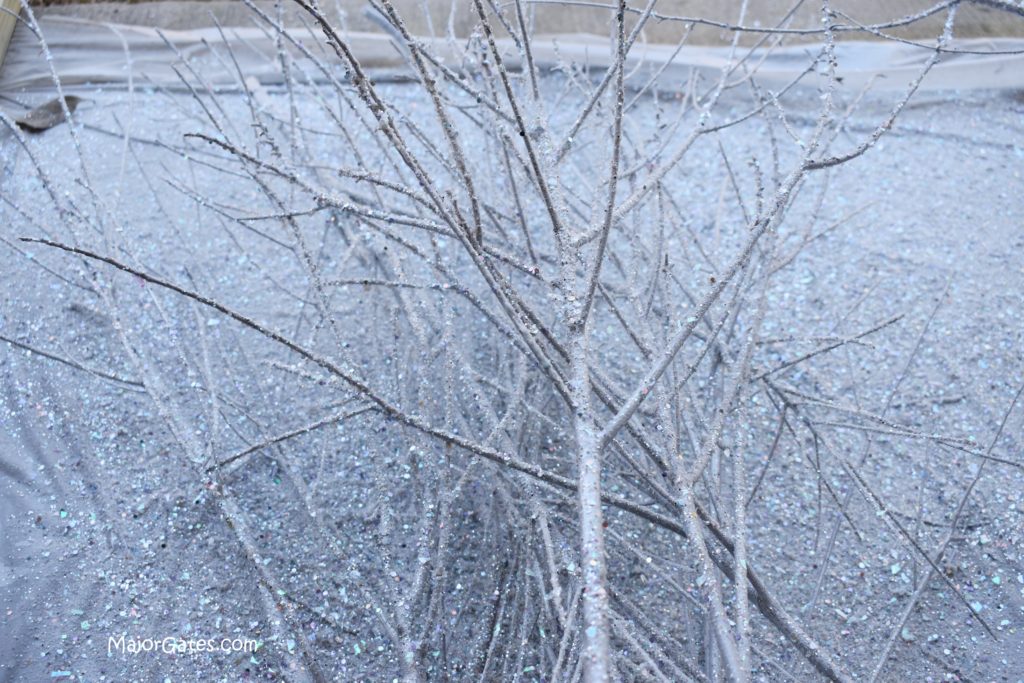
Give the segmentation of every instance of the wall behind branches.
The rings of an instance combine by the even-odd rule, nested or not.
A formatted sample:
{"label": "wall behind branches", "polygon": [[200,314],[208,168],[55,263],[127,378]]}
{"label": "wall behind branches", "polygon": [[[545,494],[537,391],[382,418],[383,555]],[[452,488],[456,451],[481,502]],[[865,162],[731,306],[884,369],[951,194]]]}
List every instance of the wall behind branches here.
{"label": "wall behind branches", "polygon": [[[72,15],[95,20],[183,29],[209,24],[212,12],[223,25],[250,25],[250,13],[243,3],[233,0],[168,0],[156,2],[39,2],[39,15]],[[544,0],[533,4],[535,30],[539,33],[581,33],[608,34],[611,14],[604,0],[572,0],[576,5],[557,4]],[[413,34],[443,34],[450,22],[459,36],[466,35],[474,23],[470,3],[464,0],[396,0],[395,5],[406,19]],[[843,23],[881,24],[921,12],[937,4],[931,0],[843,0],[833,3],[834,11],[848,17]],[[980,4],[970,3],[959,8],[955,37],[1024,36],[1024,22],[1008,20],[1007,15]],[[663,16],[700,17],[711,21],[737,23],[741,3],[736,0],[660,0],[655,9]],[[776,26],[796,3],[792,0],[765,0],[750,4],[744,26]],[[329,13],[343,12],[349,29],[361,31],[375,30],[377,26],[363,15],[366,0],[338,0],[322,3]],[[884,33],[906,39],[933,39],[941,30],[943,12],[905,27],[886,29]],[[646,40],[653,42],[677,43],[683,35],[685,23],[670,20],[650,21],[645,30]],[[795,10],[791,25],[794,29],[820,26],[820,3],[804,1]],[[690,40],[693,44],[715,44],[731,41],[732,33],[710,25],[694,27]],[[285,2],[285,23],[299,24],[296,8]],[[877,38],[866,31],[847,35],[862,39]],[[274,2],[259,0],[258,4],[273,12]],[[635,1],[630,5],[642,10],[646,3]],[[756,38],[749,34],[741,42],[752,43]],[[423,11],[424,6],[429,9],[429,21]]]}

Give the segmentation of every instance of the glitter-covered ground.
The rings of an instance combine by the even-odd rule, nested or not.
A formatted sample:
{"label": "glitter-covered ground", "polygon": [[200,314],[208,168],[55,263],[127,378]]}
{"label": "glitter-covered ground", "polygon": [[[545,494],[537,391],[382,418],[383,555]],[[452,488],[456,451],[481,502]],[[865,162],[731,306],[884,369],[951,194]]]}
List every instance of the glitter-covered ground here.
{"label": "glitter-covered ground", "polygon": [[[358,590],[362,575],[377,562],[373,489],[382,469],[400,479],[410,441],[375,415],[335,426],[248,459],[229,484],[254,547],[245,547],[208,491],[166,424],[177,422],[218,459],[254,439],[308,423],[333,406],[329,388],[296,374],[294,358],[216,315],[153,290],[129,275],[112,279],[121,303],[116,316],[81,283],[93,276],[79,261],[18,240],[19,236],[64,235],[24,151],[10,134],[3,134],[0,219],[0,336],[78,362],[79,368],[0,343],[0,610],[0,680],[268,680],[314,659],[327,680],[391,680],[398,660]],[[832,177],[827,211],[833,220],[859,213],[811,244],[772,286],[766,335],[794,337],[850,333],[898,313],[905,317],[863,346],[845,347],[832,362],[802,366],[785,379],[824,395],[854,396],[866,410],[879,411],[920,337],[920,347],[886,414],[901,424],[969,439],[986,448],[1024,374],[1024,102],[1010,93],[932,93],[916,100],[882,144]],[[230,301],[263,322],[306,339],[317,335],[302,305],[307,285],[297,263],[273,256],[273,245],[199,207],[179,188],[206,187],[229,206],[249,206],[248,186],[233,187],[202,153],[182,155],[180,134],[197,129],[193,103],[185,96],[139,90],[131,101],[121,91],[83,93],[81,142],[91,182],[122,232],[93,238],[144,269]],[[770,585],[811,630],[856,672],[872,663],[923,571],[860,500],[848,508],[866,540],[842,524],[820,597],[804,611],[818,579],[816,562],[838,517],[834,505],[819,511],[819,489],[798,445],[785,443],[768,470],[751,514],[751,551]],[[1024,678],[1024,473],[1019,466],[988,462],[942,568],[997,633],[990,639],[941,581],[932,580],[905,628],[881,680],[1019,680]],[[865,475],[926,548],[934,549],[980,460],[950,449],[877,433]],[[396,387],[411,358],[392,357],[372,343],[387,327],[387,305],[355,291],[336,300],[339,319],[363,373]],[[136,637],[257,638],[264,643],[256,653],[108,655],[108,637]],[[694,228],[715,240],[710,219],[722,184],[699,174],[718,149],[709,143],[672,179],[676,202],[694,208]],[[82,176],[66,126],[30,139],[30,147],[60,187],[73,192]],[[169,418],[137,385],[121,334],[166,385],[159,388],[177,412]],[[476,502],[491,495],[484,476],[471,482],[464,509],[455,516],[471,554]],[[1012,414],[994,455],[1021,464],[1024,409]],[[656,602],[664,587],[653,581],[635,592],[668,630],[679,626],[673,602]],[[330,543],[317,533],[301,501],[312,495],[329,514]],[[222,417],[214,417],[204,388],[211,372],[220,376]],[[777,657],[797,680],[813,680],[812,671],[790,651]],[[645,582],[642,566],[613,565],[613,582]],[[326,239],[324,264],[343,273],[342,244]],[[878,120],[886,103],[869,101],[853,123]],[[456,554],[448,581],[473,590]],[[222,105],[244,114],[242,98],[227,94]],[[128,145],[116,132],[126,125],[138,140]],[[393,97],[415,99],[415,92],[392,85]],[[735,135],[729,143],[738,159],[747,151]],[[330,124],[312,117],[302,123],[312,129]],[[843,144],[864,133],[853,124]],[[267,93],[285,111],[285,96]],[[758,679],[778,680],[765,668]]]}

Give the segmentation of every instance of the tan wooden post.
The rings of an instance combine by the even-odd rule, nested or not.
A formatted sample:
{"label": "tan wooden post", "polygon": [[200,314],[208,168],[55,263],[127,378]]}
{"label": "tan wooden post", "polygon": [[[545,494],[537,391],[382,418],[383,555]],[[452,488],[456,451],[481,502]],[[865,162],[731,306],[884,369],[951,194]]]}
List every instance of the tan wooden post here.
{"label": "tan wooden post", "polygon": [[15,17],[8,13],[9,11],[15,15],[19,12],[21,6],[19,0],[0,0],[0,7],[8,11],[0,12],[0,66],[1,68],[17,21]]}

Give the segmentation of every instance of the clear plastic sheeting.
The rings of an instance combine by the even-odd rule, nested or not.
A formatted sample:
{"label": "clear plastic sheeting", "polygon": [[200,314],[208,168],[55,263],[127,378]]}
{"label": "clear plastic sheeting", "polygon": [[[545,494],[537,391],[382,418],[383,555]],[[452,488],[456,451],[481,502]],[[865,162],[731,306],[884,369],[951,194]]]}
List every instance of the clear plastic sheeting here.
{"label": "clear plastic sheeting", "polygon": [[[53,59],[53,67],[64,85],[105,84],[148,83],[171,87],[181,83],[172,66],[176,57],[164,38],[199,67],[208,83],[215,85],[237,84],[237,73],[224,47],[229,45],[243,72],[267,84],[281,80],[276,61],[277,45],[273,34],[255,26],[160,31],[151,27],[99,23],[73,18],[51,17],[38,20]],[[1017,38],[990,38],[955,41],[949,47],[960,52],[947,53],[921,84],[922,90],[1024,88],[1024,54],[1006,54],[1024,50],[1024,40]],[[891,42],[839,41],[836,51],[843,88],[859,89],[870,83],[874,91],[905,89],[933,52],[918,45]],[[635,47],[628,61],[629,68],[658,72],[662,88],[682,87],[695,69],[714,77],[729,60],[729,48],[682,46],[647,44]],[[18,27],[0,75],[0,92],[10,93],[26,89],[52,89],[52,73],[35,36],[26,27]],[[534,56],[541,67],[552,68],[564,61],[600,70],[610,64],[606,38],[587,34],[539,35],[533,41]],[[753,53],[752,63],[758,63],[758,82],[769,88],[785,86],[806,67],[812,46],[798,45]],[[405,63],[389,37],[381,33],[351,32],[346,36],[359,61],[367,68],[400,69]],[[322,35],[300,28],[290,28],[288,32],[304,43],[317,58],[337,67],[338,61],[324,43]],[[433,53],[456,60],[455,51],[446,39],[423,39]],[[518,65],[519,53],[510,40],[500,41],[512,69]],[[316,78],[316,69],[306,63],[305,71]]]}

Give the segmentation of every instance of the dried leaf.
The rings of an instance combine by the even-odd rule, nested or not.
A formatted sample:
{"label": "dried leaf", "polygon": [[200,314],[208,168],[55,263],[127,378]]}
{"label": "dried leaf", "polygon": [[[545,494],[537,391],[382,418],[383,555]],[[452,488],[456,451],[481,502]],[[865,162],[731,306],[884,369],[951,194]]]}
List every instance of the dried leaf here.
{"label": "dried leaf", "polygon": [[[14,121],[24,130],[31,132],[41,132],[49,129],[65,121],[65,112],[58,97],[31,110]],[[72,95],[67,95],[65,101],[69,112],[74,112],[82,98]]]}

